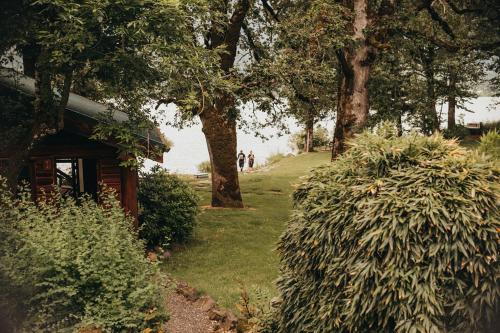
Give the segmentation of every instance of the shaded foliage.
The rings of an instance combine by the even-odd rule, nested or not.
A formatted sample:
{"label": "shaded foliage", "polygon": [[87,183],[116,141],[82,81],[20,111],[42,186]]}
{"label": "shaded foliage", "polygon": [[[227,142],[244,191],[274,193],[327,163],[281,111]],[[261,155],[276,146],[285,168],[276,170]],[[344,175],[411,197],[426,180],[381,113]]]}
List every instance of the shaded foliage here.
{"label": "shaded foliage", "polygon": [[186,241],[192,234],[196,221],[196,217],[199,211],[198,203],[199,198],[195,191],[184,181],[174,175],[169,175],[167,171],[156,166],[150,173],[142,173],[138,191],[138,198],[140,209],[139,215],[140,229],[139,235],[146,242],[149,247],[160,246],[165,246],[167,247],[173,243],[181,243]]}

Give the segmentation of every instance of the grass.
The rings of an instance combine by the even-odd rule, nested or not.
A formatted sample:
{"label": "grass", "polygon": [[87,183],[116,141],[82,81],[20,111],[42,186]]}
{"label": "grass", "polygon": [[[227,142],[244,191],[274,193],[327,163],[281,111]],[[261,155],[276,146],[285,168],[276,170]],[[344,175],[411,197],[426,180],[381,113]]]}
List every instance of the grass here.
{"label": "grass", "polygon": [[[193,240],[184,248],[174,252],[170,261],[165,264],[164,269],[178,280],[185,281],[200,291],[213,297],[221,306],[235,310],[235,304],[239,298],[241,284],[250,291],[259,290],[262,294],[272,296],[277,294],[274,283],[279,274],[279,260],[275,248],[278,240],[286,225],[291,209],[290,195],[293,190],[293,185],[299,182],[299,178],[307,173],[311,168],[328,162],[330,157],[328,152],[305,154],[294,157],[287,157],[274,164],[272,170],[240,175],[240,183],[245,204],[247,208],[242,210],[204,209],[199,218],[199,224],[195,232]],[[192,184],[202,196],[202,206],[209,205],[210,199],[210,181],[193,181]]]}
{"label": "grass", "polygon": [[281,153],[275,153],[266,158],[266,165],[271,165],[277,163],[283,159],[284,157],[285,159],[285,155]]}

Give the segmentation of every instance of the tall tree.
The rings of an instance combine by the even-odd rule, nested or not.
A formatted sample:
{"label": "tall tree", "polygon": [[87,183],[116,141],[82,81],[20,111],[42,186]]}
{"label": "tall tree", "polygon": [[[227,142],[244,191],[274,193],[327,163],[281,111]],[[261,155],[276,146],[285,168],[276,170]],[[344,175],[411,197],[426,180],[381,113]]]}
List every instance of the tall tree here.
{"label": "tall tree", "polygon": [[[212,206],[235,207],[243,207],[243,203],[240,189],[236,162],[237,148],[236,117],[231,114],[236,107],[235,96],[222,91],[211,103],[203,108],[199,115],[202,125],[202,129],[206,139],[211,163],[212,181]],[[210,49],[221,48],[225,50],[220,55],[220,68],[224,75],[232,76],[243,25],[252,4],[250,0],[240,0],[235,2],[232,11],[228,11],[228,2],[214,1],[210,8],[211,14],[217,17],[227,17],[227,23],[217,19],[213,19],[212,24],[205,36],[205,46]]]}
{"label": "tall tree", "polygon": [[[75,82],[94,81],[105,102],[115,101],[116,106],[127,105],[124,109],[128,114],[138,110],[147,98],[146,82],[159,81],[159,72],[154,70],[154,55],[167,50],[179,49],[178,45],[184,43],[184,15],[175,1],[100,1],[32,0],[26,1],[7,1],[0,15],[0,56],[7,56],[8,52],[21,55],[25,73],[35,78],[35,96],[31,113],[26,114],[24,118],[17,118],[18,123],[24,124],[25,130],[18,137],[2,140],[2,150],[10,152],[10,156],[7,175],[13,185],[30,150],[36,142],[63,129],[64,125],[64,112],[70,91]],[[1,108],[2,118],[7,117],[8,109]],[[134,120],[143,119],[148,117],[134,117]]]}
{"label": "tall tree", "polygon": [[[274,102],[279,103],[273,92],[269,75],[259,70],[257,65],[263,58],[263,44],[269,43],[271,36],[265,33],[267,17],[276,15],[267,0],[214,0],[212,1],[198,1],[187,6],[194,18],[191,23],[192,27],[193,43],[199,47],[197,53],[204,55],[198,58],[200,66],[195,69],[191,68],[187,73],[180,67],[176,74],[179,86],[167,89],[163,103],[174,102],[181,112],[176,115],[179,124],[199,118],[201,122],[207,145],[211,163],[212,199],[212,206],[242,208],[243,204],[239,183],[238,172],[236,165],[237,127],[242,125],[243,117],[241,112],[247,102],[257,103],[261,111],[270,111]],[[271,113],[270,122],[277,120]]]}
{"label": "tall tree", "polygon": [[[461,50],[466,52],[477,49],[498,50],[498,27],[492,27],[498,20],[498,4],[488,1],[488,5],[475,0],[471,0],[467,7],[458,7],[454,1],[439,2],[430,0],[410,1],[379,1],[375,2],[354,0],[342,2],[352,12],[351,27],[352,43],[338,51],[341,73],[341,82],[339,92],[337,118],[332,154],[333,158],[345,149],[344,140],[363,128],[367,121],[369,107],[369,92],[367,86],[375,63],[381,51],[388,47],[400,47],[395,43],[399,37],[406,36],[408,45],[416,40],[425,41],[418,43],[421,47],[416,54],[425,85],[425,111],[420,114],[427,118],[420,124],[426,126],[423,130],[430,133],[439,129],[440,118],[436,111],[435,106],[441,94],[442,82],[448,80],[448,91],[457,93],[458,89],[451,89],[454,77],[442,75],[443,53],[454,54]],[[490,32],[481,37],[477,32],[489,27]],[[453,103],[457,96],[445,96],[452,101],[450,112],[453,112]],[[474,18],[462,19],[456,16],[472,14]]]}
{"label": "tall tree", "polygon": [[341,74],[340,81],[336,124],[334,134],[334,142],[332,150],[332,158],[343,152],[345,148],[345,140],[352,137],[356,133],[362,130],[368,121],[369,104],[368,82],[370,78],[372,66],[377,55],[379,46],[387,39],[389,32],[386,28],[390,26],[386,19],[393,16],[398,6],[399,1],[387,0],[372,2],[365,0],[351,0],[343,3],[351,10],[352,14],[350,33],[352,41],[349,45],[337,51]]}
{"label": "tall tree", "polygon": [[[448,129],[452,130],[455,125],[455,111],[457,107],[464,109],[468,100],[476,96],[475,88],[481,81],[486,54],[475,49],[471,39],[477,28],[477,23],[456,14],[450,9],[444,11],[436,9],[431,16],[427,10],[416,10],[407,11],[407,18],[397,26],[398,31],[380,52],[379,58],[374,68],[373,79],[370,85],[370,92],[372,103],[372,123],[380,119],[393,119],[400,123],[398,117],[404,116],[407,123],[418,128],[424,133],[429,134],[440,130],[445,116],[445,110],[439,110],[439,105],[448,102]],[[395,100],[392,96],[400,96],[399,100]]]}
{"label": "tall tree", "polygon": [[345,42],[343,34],[345,28],[343,14],[337,5],[322,0],[306,1],[292,1],[284,1],[278,4],[280,9],[277,27],[277,37],[273,47],[272,63],[271,68],[276,74],[280,97],[286,99],[287,105],[287,113],[296,119],[304,128],[306,134],[304,148],[305,152],[312,151],[315,123],[333,115],[335,109],[336,85],[331,83],[337,80],[335,45]]}

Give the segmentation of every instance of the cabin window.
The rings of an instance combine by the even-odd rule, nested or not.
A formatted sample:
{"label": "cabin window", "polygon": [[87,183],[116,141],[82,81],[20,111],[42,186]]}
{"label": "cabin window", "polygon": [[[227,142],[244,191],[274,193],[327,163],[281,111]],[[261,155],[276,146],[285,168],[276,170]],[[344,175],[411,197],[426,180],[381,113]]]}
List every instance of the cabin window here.
{"label": "cabin window", "polygon": [[97,197],[97,161],[94,159],[70,158],[64,159],[56,159],[56,174],[57,184],[60,188],[63,196],[70,196],[76,198],[84,193],[91,195],[95,200]]}
{"label": "cabin window", "polygon": [[56,160],[56,180],[59,187],[63,196],[71,196],[76,198],[80,194],[79,187],[80,189],[78,170],[78,159],[60,159]]}

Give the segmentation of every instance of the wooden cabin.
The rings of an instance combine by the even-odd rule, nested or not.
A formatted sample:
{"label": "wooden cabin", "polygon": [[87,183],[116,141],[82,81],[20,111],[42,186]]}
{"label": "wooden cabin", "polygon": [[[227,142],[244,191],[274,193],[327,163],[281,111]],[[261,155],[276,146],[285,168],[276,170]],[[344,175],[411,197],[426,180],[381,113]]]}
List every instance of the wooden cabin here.
{"label": "wooden cabin", "polygon": [[[22,173],[21,178],[30,182],[34,197],[40,194],[42,190],[49,191],[55,184],[59,186],[63,194],[77,197],[85,193],[96,198],[100,188],[105,185],[115,190],[123,208],[135,218],[136,224],[138,211],[137,197],[138,175],[137,171],[120,165],[122,161],[131,156],[120,156],[119,146],[114,140],[104,141],[99,141],[89,138],[93,133],[94,127],[108,111],[104,105],[97,103],[79,95],[71,93],[69,99],[64,116],[65,125],[63,130],[56,134],[47,137],[37,144],[30,153],[29,160]],[[0,93],[6,89],[32,97],[35,91],[35,85],[33,79],[10,70],[0,69]],[[169,151],[160,133],[158,129],[137,134],[145,149],[145,154],[148,158],[158,162],[163,162],[163,152]],[[114,121],[123,122],[129,119],[125,113],[115,110],[112,115]],[[0,166],[9,162],[9,152],[0,152]]]}

